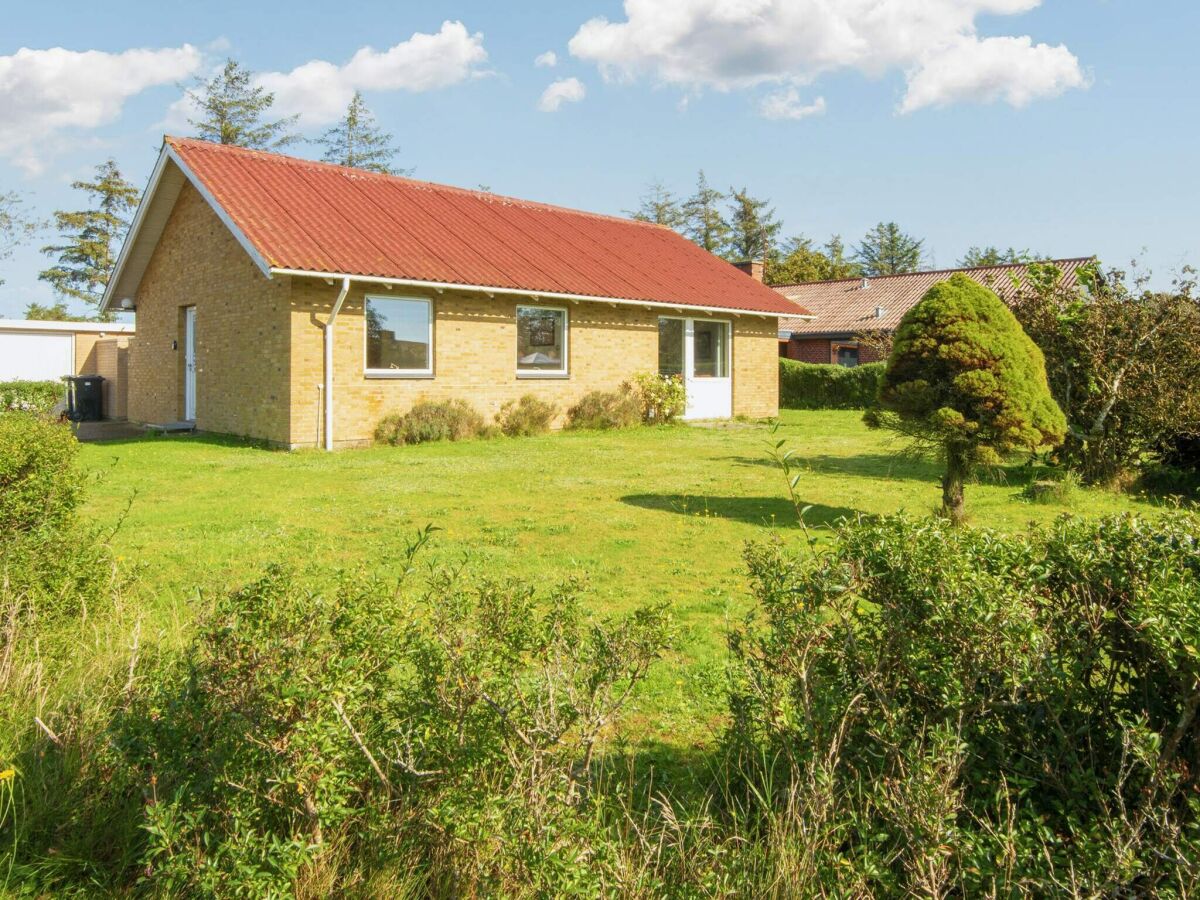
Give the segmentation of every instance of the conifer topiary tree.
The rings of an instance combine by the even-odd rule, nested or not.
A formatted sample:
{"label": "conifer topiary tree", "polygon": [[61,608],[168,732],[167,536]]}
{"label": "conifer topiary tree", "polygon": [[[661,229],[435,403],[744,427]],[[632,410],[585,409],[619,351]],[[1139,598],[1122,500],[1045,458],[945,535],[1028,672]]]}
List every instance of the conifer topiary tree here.
{"label": "conifer topiary tree", "polygon": [[1059,445],[1065,436],[1066,420],[1050,394],[1043,355],[996,293],[959,273],[933,287],[901,320],[881,386],[877,406],[865,415],[870,427],[886,427],[913,440],[917,450],[936,451],[947,467],[943,482],[943,513],[956,523],[964,519],[963,484],[977,465],[997,464],[1006,453]]}

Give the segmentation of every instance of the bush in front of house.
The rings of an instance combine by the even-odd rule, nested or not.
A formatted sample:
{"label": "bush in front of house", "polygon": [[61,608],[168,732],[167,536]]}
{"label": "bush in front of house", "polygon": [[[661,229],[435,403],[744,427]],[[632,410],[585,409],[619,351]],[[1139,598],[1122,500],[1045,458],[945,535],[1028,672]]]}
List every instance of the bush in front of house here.
{"label": "bush in front of house", "polygon": [[871,363],[850,367],[827,364],[812,364],[781,358],[779,375],[780,407],[791,409],[866,409],[874,403],[886,367],[885,363]]}
{"label": "bush in front of house", "polygon": [[387,415],[378,425],[375,434],[376,442],[397,446],[447,440],[456,441],[475,437],[485,433],[486,427],[483,416],[466,401],[459,399],[440,401],[418,401],[407,413]]}
{"label": "bush in front of house", "polygon": [[1021,536],[952,527],[945,521],[894,517],[842,527],[829,553],[795,550],[778,541],[754,545],[747,554],[759,618],[733,635],[725,793],[743,823],[789,896],[1051,896],[1189,896],[1200,881],[1200,717],[1200,515],[1178,511],[1161,517],[1068,518]]}
{"label": "bush in front of house", "polygon": [[686,410],[686,389],[683,379],[679,376],[654,373],[639,373],[634,375],[632,384],[640,400],[643,420],[648,424],[673,424]]}
{"label": "bush in front of house", "polygon": [[65,399],[65,385],[58,381],[43,381],[15,380],[0,382],[0,413],[12,411],[31,412],[47,416],[58,403]]}
{"label": "bush in front of house", "polygon": [[502,433],[507,436],[532,436],[548,432],[557,413],[558,409],[555,405],[543,400],[532,394],[527,394],[515,401],[509,401],[504,404],[496,418],[497,425]]}
{"label": "bush in front of house", "polygon": [[567,411],[567,427],[573,429],[605,430],[627,428],[641,424],[643,420],[643,412],[641,400],[632,385],[625,384],[619,391],[592,391],[585,395]]}

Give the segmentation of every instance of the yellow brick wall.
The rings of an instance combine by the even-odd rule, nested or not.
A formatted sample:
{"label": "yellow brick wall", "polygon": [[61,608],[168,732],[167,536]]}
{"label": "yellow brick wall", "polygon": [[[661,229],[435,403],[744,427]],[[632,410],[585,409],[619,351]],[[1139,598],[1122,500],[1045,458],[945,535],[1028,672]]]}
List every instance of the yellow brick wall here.
{"label": "yellow brick wall", "polygon": [[169,423],[183,418],[183,378],[184,356],[183,307],[196,306],[197,424],[199,430],[261,438],[284,445],[290,441],[289,400],[289,279],[266,279],[196,190],[185,183],[136,294],[137,335],[129,350],[128,418],[138,422]]}
{"label": "yellow brick wall", "polygon": [[[559,406],[559,425],[566,410],[588,391],[616,389],[636,371],[657,371],[659,310],[585,302],[543,304],[569,309],[569,375],[565,378],[518,378],[516,371],[516,306],[534,304],[511,297],[461,293],[354,287],[345,301],[335,328],[334,433],[336,446],[357,446],[369,441],[379,420],[388,413],[405,411],[419,399],[465,398],[491,421],[504,403],[530,392]],[[369,293],[385,297],[414,296],[432,298],[434,311],[434,377],[372,378],[364,374],[364,296]],[[319,323],[327,318],[340,287],[320,280],[296,278],[292,297],[291,446],[316,446],[321,439],[322,416],[323,340]],[[777,414],[777,320],[742,315],[733,320],[734,415],[761,417]]]}

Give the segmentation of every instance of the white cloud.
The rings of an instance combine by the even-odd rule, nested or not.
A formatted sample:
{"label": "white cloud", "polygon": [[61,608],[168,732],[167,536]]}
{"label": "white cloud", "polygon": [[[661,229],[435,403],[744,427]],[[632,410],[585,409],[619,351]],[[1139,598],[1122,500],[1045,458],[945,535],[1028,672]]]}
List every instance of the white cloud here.
{"label": "white cloud", "polygon": [[423,92],[450,86],[482,73],[478,68],[488,59],[481,33],[470,34],[461,22],[444,21],[437,34],[414,33],[410,38],[383,51],[364,46],[344,65],[339,66],[324,60],[313,60],[286,72],[265,72],[256,77],[259,85],[275,93],[277,109],[283,114],[300,113],[302,125],[321,125],[335,121],[343,114],[355,90]]}
{"label": "white cloud", "polygon": [[552,67],[556,66],[558,61],[556,52],[551,49],[535,57],[534,64],[537,67]]}
{"label": "white cloud", "polygon": [[826,109],[825,97],[818,97],[810,104],[802,103],[798,89],[792,88],[768,94],[759,104],[759,114],[766,118],[777,120],[797,120],[823,114]]}
{"label": "white cloud", "polygon": [[49,156],[66,145],[65,133],[107,125],[119,119],[126,100],[151,87],[175,83],[194,73],[201,65],[201,51],[187,43],[179,48],[135,49],[114,53],[93,50],[75,51],[59,48],[39,50],[23,48],[12,55],[0,57],[0,154],[31,174],[42,172]]}
{"label": "white cloud", "polygon": [[564,102],[574,103],[583,100],[586,95],[586,87],[576,78],[572,77],[555,81],[548,86],[542,94],[538,103],[538,109],[544,112],[557,112]]}
{"label": "white cloud", "polygon": [[[1036,44],[1028,37],[979,38],[975,22],[982,15],[1016,15],[1036,8],[1042,0],[730,0],[624,0],[625,21],[612,22],[600,16],[583,24],[568,44],[573,56],[596,64],[606,79],[626,81],[646,77],[693,92],[706,88],[727,92],[772,84],[784,89],[808,84],[825,74],[849,69],[877,77],[891,71],[902,71],[909,90],[899,109],[907,113],[925,106],[956,102],[1007,102],[1016,106],[1088,84],[1077,58],[1065,47]],[[762,103],[776,108],[770,97]]]}

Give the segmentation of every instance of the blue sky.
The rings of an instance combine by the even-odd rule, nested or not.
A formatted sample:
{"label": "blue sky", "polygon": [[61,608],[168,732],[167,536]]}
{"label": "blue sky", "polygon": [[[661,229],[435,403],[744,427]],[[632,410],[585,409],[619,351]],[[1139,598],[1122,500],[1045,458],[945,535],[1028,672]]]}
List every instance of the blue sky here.
{"label": "blue sky", "polygon": [[[68,185],[110,154],[139,186],[151,170],[164,127],[180,122],[178,84],[232,56],[258,72],[305,117],[305,133],[319,135],[328,114],[356,86],[401,148],[400,164],[415,167],[417,177],[611,213],[633,208],[646,183],[655,177],[685,195],[702,166],[717,187],[739,186],[771,199],[788,233],[824,239],[836,231],[852,244],[876,221],[894,220],[926,241],[930,261],[947,268],[972,244],[994,244],[1065,256],[1095,253],[1113,264],[1141,255],[1163,284],[1183,262],[1200,263],[1200,174],[1197,166],[1200,4],[1183,0],[701,0],[590,0],[512,4],[473,2],[246,3],[217,1],[198,4],[110,2],[102,19],[84,4],[19,4],[8,10],[0,47],[0,191],[16,190],[41,214],[78,203]],[[19,316],[28,302],[53,299],[36,274],[48,261],[35,248],[53,237],[47,233],[0,264],[0,316]],[[558,58],[554,66],[534,64],[548,50]],[[319,156],[319,147],[300,147],[298,154]]]}

